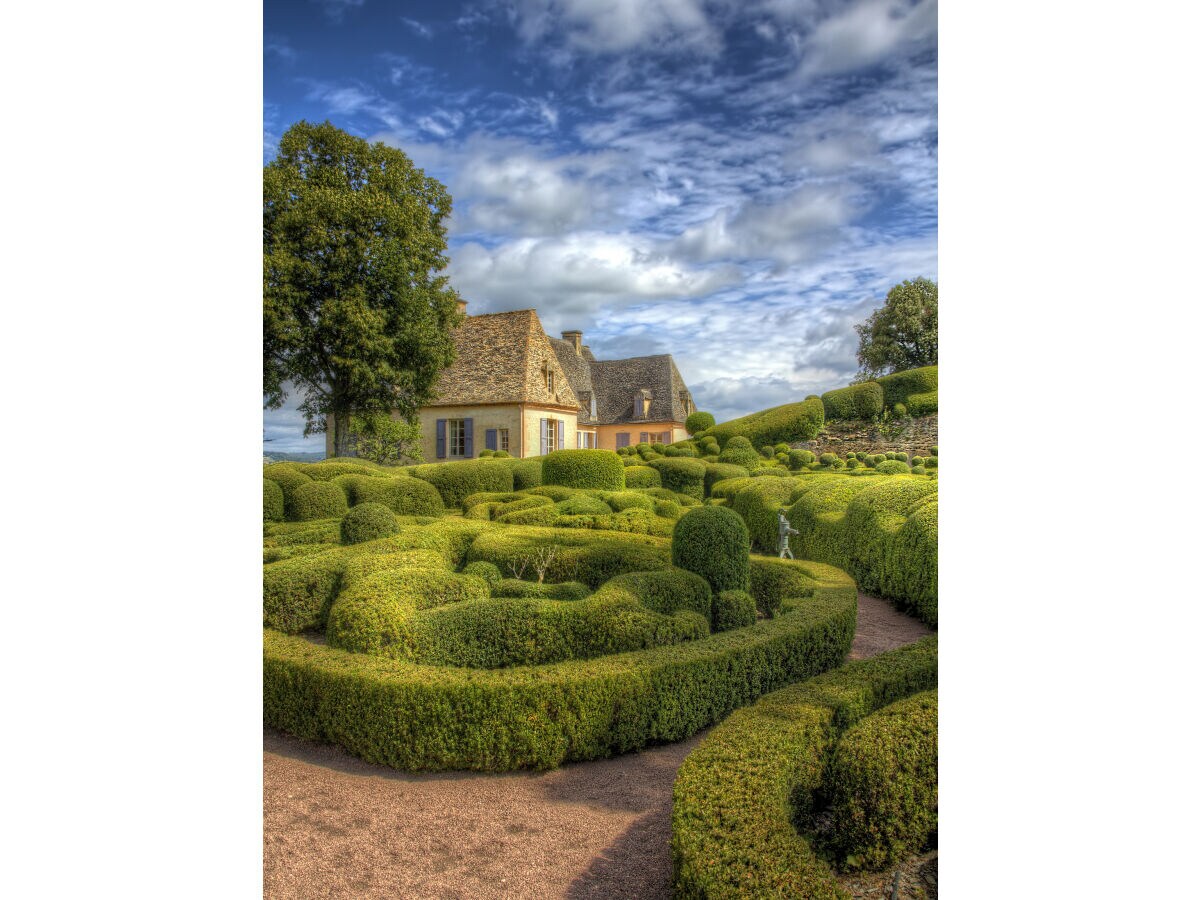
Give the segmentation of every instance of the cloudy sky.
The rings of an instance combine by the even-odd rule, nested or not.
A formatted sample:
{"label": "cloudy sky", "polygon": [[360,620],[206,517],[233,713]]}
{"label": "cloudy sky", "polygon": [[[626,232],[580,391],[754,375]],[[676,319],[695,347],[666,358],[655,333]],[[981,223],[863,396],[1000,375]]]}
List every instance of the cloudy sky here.
{"label": "cloudy sky", "polygon": [[[264,5],[264,163],[272,158],[280,134],[296,120],[330,121],[351,133],[397,146],[448,187],[455,203],[450,232],[451,280],[475,313],[535,307],[549,335],[578,328],[599,358],[671,352],[700,407],[722,420],[847,384],[856,370],[854,324],[866,318],[894,284],[908,277],[937,277],[937,8],[935,0],[519,0],[489,3],[371,0],[267,0]],[[264,413],[265,450],[323,450],[323,438],[302,439],[303,420],[292,410]]]}

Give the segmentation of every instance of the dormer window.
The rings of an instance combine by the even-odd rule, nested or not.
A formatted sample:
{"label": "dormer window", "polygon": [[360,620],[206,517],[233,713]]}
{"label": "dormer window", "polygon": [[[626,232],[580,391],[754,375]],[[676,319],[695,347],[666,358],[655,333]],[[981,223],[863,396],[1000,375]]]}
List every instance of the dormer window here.
{"label": "dormer window", "polygon": [[546,375],[546,384],[549,392],[553,393],[555,389],[555,382],[553,369],[547,368]]}
{"label": "dormer window", "polygon": [[595,396],[593,393],[590,397],[590,416],[593,420],[597,418],[597,406]]}
{"label": "dormer window", "polygon": [[649,418],[651,401],[651,395],[649,390],[644,389],[634,396],[634,414],[636,418]]}

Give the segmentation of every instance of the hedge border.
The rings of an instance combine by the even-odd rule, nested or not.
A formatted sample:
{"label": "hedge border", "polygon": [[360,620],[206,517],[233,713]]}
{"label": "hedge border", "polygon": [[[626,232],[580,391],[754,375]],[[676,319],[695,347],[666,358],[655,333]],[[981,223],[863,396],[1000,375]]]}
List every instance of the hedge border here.
{"label": "hedge border", "polygon": [[817,900],[843,900],[849,896],[837,886],[831,870],[793,825],[794,809],[808,802],[820,786],[826,763],[838,737],[849,727],[876,710],[937,685],[937,635],[896,650],[854,663],[775,692],[734,714],[711,731],[683,762],[674,784],[671,841],[675,896],[686,898],[769,897],[802,897]]}
{"label": "hedge border", "polygon": [[[857,592],[846,573],[820,566],[821,579],[807,598],[785,600],[779,617],[689,643],[586,660],[494,670],[439,667],[341,651],[264,628],[264,723],[302,738],[334,743],[366,761],[412,771],[548,769],[569,762],[628,752],[656,742],[675,742],[686,738],[762,694],[835,667],[847,656],[856,626]],[[800,572],[815,571],[797,561]]]}

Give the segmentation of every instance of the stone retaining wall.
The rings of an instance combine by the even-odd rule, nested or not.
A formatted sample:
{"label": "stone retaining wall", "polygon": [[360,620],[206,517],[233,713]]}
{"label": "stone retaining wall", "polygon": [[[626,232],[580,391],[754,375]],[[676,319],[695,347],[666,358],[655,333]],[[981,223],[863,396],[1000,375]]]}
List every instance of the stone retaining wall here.
{"label": "stone retaining wall", "polygon": [[816,454],[832,452],[844,457],[847,452],[877,452],[902,451],[923,456],[928,455],[929,449],[938,445],[938,417],[935,413],[928,416],[910,419],[901,425],[892,421],[881,427],[869,422],[839,422],[827,423],[823,432],[815,439],[810,441],[793,443],[792,447],[809,449]]}

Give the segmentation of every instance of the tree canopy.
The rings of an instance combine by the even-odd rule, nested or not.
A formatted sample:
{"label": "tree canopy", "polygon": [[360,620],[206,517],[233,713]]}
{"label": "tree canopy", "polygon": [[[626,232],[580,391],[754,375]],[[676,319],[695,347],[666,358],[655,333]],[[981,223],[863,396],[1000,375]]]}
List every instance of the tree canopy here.
{"label": "tree canopy", "polygon": [[884,305],[874,311],[866,321],[854,327],[860,338],[857,357],[860,367],[859,378],[874,378],[891,372],[938,364],[938,336],[937,283],[921,277],[894,286],[888,293]]}
{"label": "tree canopy", "polygon": [[335,422],[334,455],[345,455],[350,447],[350,414],[397,410],[408,423],[430,399],[438,375],[455,358],[449,330],[461,322],[456,293],[441,272],[447,267],[445,222],[453,205],[445,186],[422,172],[401,150],[352,136],[327,122],[317,125],[300,120],[282,136],[277,157],[263,168],[264,404],[271,409],[283,406],[289,384],[301,393],[306,435],[326,431],[326,416]]}

